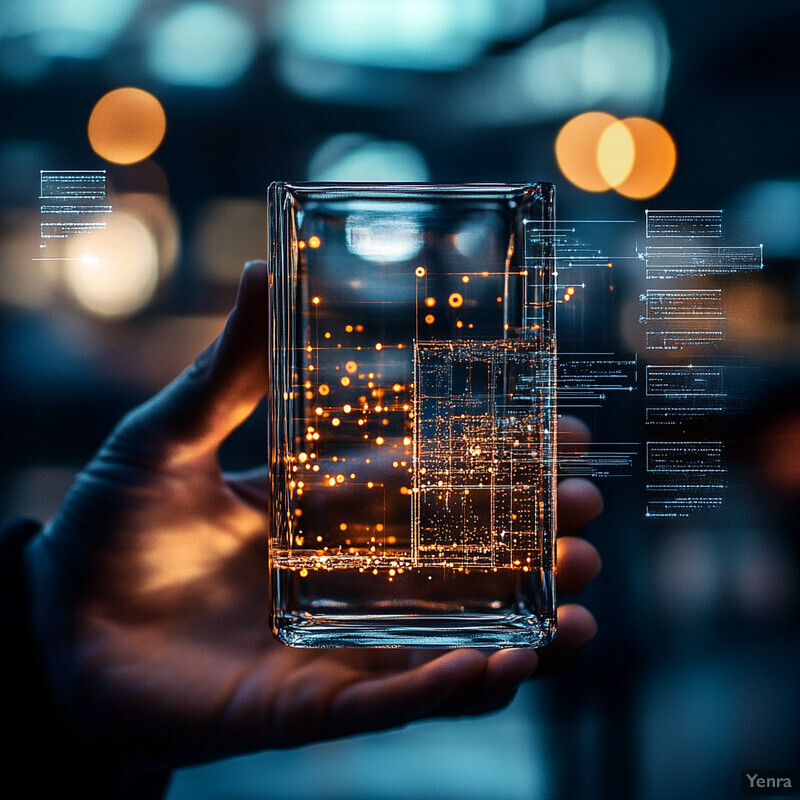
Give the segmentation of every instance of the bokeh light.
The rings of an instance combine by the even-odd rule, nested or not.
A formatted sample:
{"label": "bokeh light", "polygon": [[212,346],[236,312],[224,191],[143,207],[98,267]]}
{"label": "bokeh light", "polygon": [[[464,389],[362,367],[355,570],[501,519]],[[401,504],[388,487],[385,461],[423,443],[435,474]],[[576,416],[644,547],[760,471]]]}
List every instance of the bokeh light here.
{"label": "bokeh light", "polygon": [[334,136],[323,142],[311,158],[308,169],[308,179],[314,181],[345,182],[425,182],[430,180],[428,166],[422,153],[411,144],[400,141],[383,141],[362,133],[342,133]]}
{"label": "bokeh light", "polygon": [[112,216],[106,229],[96,231],[88,238],[76,237],[67,242],[64,280],[69,290],[80,306],[94,315],[107,318],[121,318],[129,316],[142,309],[152,298],[158,283],[159,274],[157,245],[150,231],[138,218],[118,210]]}
{"label": "bokeh light", "polygon": [[555,147],[557,161],[562,172],[569,181],[587,192],[602,192],[612,188],[622,195],[631,199],[645,199],[658,194],[669,182],[674,172],[677,159],[677,151],[670,133],[659,123],[643,117],[631,117],[621,120],[607,113],[594,111],[581,114],[566,122],[557,136]]}
{"label": "bokeh light", "polygon": [[556,157],[561,171],[570,182],[587,192],[603,192],[610,188],[609,183],[601,172],[598,162],[598,146],[604,131],[617,121],[616,117],[605,112],[593,111],[580,114],[570,120],[562,127],[557,136],[555,145]]}
{"label": "bokeh light", "polygon": [[231,6],[207,2],[185,4],[164,19],[154,33],[147,57],[149,67],[159,79],[172,84],[218,88],[229,86],[240,79],[252,61],[256,50],[256,38],[253,28]]}
{"label": "bokeh light", "polygon": [[166,115],[158,99],[146,91],[132,87],[125,87],[108,92],[97,103],[91,113],[88,125],[88,138],[93,149],[102,159],[119,164],[130,164],[149,158],[161,144],[166,130]]}
{"label": "bokeh light", "polygon": [[641,117],[630,117],[621,121],[629,132],[633,142],[635,154],[630,172],[622,182],[614,186],[616,191],[630,199],[643,199],[651,197],[662,191],[669,182],[674,172],[677,160],[677,150],[671,135],[663,126],[652,120]]}

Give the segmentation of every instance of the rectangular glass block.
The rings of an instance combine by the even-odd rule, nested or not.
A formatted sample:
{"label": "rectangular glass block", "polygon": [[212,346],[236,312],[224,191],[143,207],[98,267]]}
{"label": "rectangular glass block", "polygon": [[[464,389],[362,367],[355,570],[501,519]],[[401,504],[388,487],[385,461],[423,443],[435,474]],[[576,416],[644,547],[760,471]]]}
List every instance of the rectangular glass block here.
{"label": "rectangular glass block", "polygon": [[548,642],[554,633],[555,441],[555,348],[554,189],[551,184],[275,184],[269,192],[271,398],[270,413],[272,625],[276,637],[292,646],[534,647]]}

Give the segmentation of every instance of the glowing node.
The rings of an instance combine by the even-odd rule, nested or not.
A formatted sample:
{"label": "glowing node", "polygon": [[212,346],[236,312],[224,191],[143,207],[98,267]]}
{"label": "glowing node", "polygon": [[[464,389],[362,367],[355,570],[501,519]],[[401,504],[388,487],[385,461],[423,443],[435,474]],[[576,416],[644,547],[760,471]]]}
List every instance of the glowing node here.
{"label": "glowing node", "polygon": [[340,381],[342,386],[346,387],[350,385],[350,378],[346,376],[343,376]]}
{"label": "glowing node", "polygon": [[426,306],[430,307],[434,307],[436,303],[436,302],[435,298],[431,297],[427,297],[424,302]]}
{"label": "glowing node", "polygon": [[380,351],[383,347],[384,346],[380,343],[376,343],[375,348],[376,350]]}
{"label": "glowing node", "polygon": [[118,164],[132,164],[146,159],[158,149],[166,132],[166,118],[163,108],[157,98],[142,89],[125,87],[111,91],[98,100],[90,115],[87,132],[90,144],[96,154],[107,161]]}
{"label": "glowing node", "polygon": [[418,266],[415,270],[415,274],[418,278],[422,278],[426,275],[426,271],[424,267],[420,266]]}
{"label": "glowing node", "polygon": [[308,246],[313,249],[318,249],[321,245],[321,239],[317,236],[311,236],[308,240]]}
{"label": "glowing node", "polygon": [[450,307],[457,308],[463,305],[464,300],[463,297],[460,293],[454,293],[449,296],[448,300]]}
{"label": "glowing node", "polygon": [[321,301],[320,297],[316,296],[312,298],[312,302],[315,306],[316,305],[320,304]]}
{"label": "glowing node", "polygon": [[319,394],[324,396],[329,394],[330,390],[329,386],[325,384],[321,384],[318,388],[318,390]]}
{"label": "glowing node", "polygon": [[352,360],[345,363],[345,371],[351,374],[357,372],[358,366],[357,362]]}
{"label": "glowing node", "polygon": [[435,317],[431,314],[429,314],[425,316],[424,320],[427,324],[431,324],[435,321]]}

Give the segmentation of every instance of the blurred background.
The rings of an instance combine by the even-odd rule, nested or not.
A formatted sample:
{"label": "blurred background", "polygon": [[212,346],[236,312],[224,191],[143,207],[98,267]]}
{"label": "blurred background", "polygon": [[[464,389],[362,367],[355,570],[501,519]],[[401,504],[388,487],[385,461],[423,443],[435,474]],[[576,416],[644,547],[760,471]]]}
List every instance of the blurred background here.
{"label": "blurred background", "polygon": [[[800,709],[798,610],[800,481],[800,114],[798,110],[800,5],[783,0],[731,1],[452,0],[4,0],[0,8],[0,360],[2,368],[2,515],[52,516],[73,476],[121,415],[174,377],[221,329],[244,261],[266,255],[265,190],[271,180],[472,181],[553,181],[561,218],[636,221],[601,229],[596,246],[619,260],[612,276],[579,292],[561,310],[562,348],[616,353],[646,364],[635,302],[645,286],[635,252],[643,237],[644,209],[724,209],[725,230],[746,244],[764,244],[765,269],[726,285],[727,341],[714,354],[735,368],[725,414],[706,421],[702,437],[724,441],[728,488],[723,506],[685,518],[647,520],[641,456],[630,477],[602,481],[607,511],[586,532],[604,554],[605,570],[584,598],[599,620],[600,633],[568,672],[527,684],[509,710],[481,721],[427,722],[405,730],[225,762],[176,773],[169,800],[279,797],[291,800],[634,798],[737,798],[742,769],[798,768]],[[587,111],[658,121],[652,153],[637,139],[635,182],[625,152],[613,152],[600,178],[580,173],[591,135],[580,135],[556,157],[556,139],[565,124]],[[40,170],[106,170],[108,214],[87,215],[85,199],[53,218],[42,210]],[[646,442],[642,397],[637,394],[582,413],[600,442]],[[225,467],[247,467],[264,460],[266,417],[261,409],[245,434],[234,435],[223,452]],[[89,234],[41,225],[52,220],[105,223]]]}

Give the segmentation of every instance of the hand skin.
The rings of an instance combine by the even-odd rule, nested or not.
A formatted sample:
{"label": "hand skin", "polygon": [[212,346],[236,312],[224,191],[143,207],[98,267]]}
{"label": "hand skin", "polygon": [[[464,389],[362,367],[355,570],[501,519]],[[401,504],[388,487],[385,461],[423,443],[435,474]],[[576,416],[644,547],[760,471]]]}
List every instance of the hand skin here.
{"label": "hand skin", "polygon": [[[220,338],[168,387],[123,419],[75,482],[54,520],[31,542],[26,553],[33,628],[54,697],[77,732],[101,742],[113,741],[137,767],[178,767],[266,748],[281,748],[405,724],[424,717],[480,714],[503,707],[540,661],[535,649],[429,651],[356,649],[304,650],[289,648],[272,639],[268,617],[268,527],[263,482],[252,476],[222,476],[216,454],[226,436],[249,416],[267,389],[267,279],[265,262],[251,262],[244,270],[236,305]],[[568,534],[559,540],[557,581],[560,591],[579,591],[600,569],[599,555],[587,541]],[[582,479],[561,482],[558,499],[560,534],[574,533],[602,510],[598,489]],[[581,605],[559,607],[557,639],[547,650],[547,665],[570,656],[595,634],[595,621]]]}

